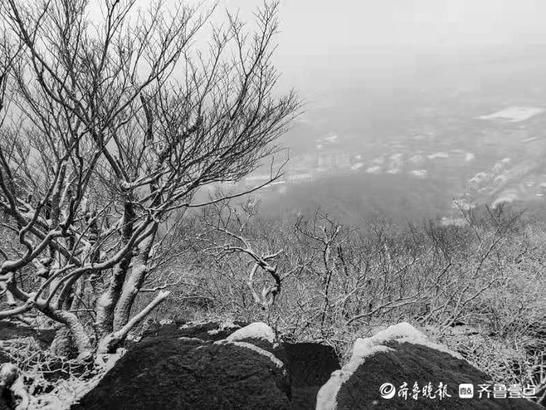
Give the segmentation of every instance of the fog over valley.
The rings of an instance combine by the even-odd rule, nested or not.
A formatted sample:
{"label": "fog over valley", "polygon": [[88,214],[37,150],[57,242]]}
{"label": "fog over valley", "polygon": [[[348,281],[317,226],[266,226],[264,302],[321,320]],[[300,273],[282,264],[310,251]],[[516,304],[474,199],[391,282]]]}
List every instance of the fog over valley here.
{"label": "fog over valley", "polygon": [[[312,89],[302,114],[279,144],[289,149],[289,159],[283,175],[262,194],[264,206],[274,212],[290,209],[295,212],[319,206],[336,214],[347,216],[387,213],[389,217],[441,218],[454,216],[461,204],[468,206],[483,204],[495,206],[503,202],[534,202],[541,200],[546,189],[546,171],[543,161],[546,119],[544,98],[546,87],[542,80],[546,64],[546,46],[483,46],[454,51],[437,49],[405,50],[398,48],[370,49],[362,56],[358,67],[347,65],[343,76],[338,68],[351,59],[348,55],[330,59],[316,57],[317,71],[310,70],[308,78],[303,84],[304,89]],[[266,166],[245,179],[246,185],[266,180],[270,173]]]}

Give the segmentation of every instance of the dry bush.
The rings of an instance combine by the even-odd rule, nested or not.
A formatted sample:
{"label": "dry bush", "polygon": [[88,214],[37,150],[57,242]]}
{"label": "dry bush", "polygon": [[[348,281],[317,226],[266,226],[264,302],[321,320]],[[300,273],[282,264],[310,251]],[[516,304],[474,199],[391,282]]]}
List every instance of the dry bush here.
{"label": "dry bush", "polygon": [[75,400],[81,397],[95,386],[109,368],[110,369],[123,352],[109,357],[107,363],[102,365],[90,365],[74,359],[70,360],[46,350],[32,337],[21,337],[2,341],[0,345],[1,349],[20,370],[28,399],[29,408],[55,410],[68,409]]}
{"label": "dry bush", "polygon": [[[405,227],[381,221],[362,229],[343,226],[319,211],[310,217],[283,222],[261,219],[258,212],[235,206],[227,213],[205,213],[202,220],[193,227],[201,234],[193,243],[194,261],[192,275],[194,293],[213,301],[206,311],[210,314],[250,321],[265,320],[291,340],[313,340],[330,344],[345,355],[356,337],[368,337],[379,328],[404,321],[426,328],[437,339],[460,352],[478,367],[507,384],[517,380],[525,384],[534,376],[536,383],[544,351],[545,285],[542,244],[546,231],[536,225],[526,225],[514,212],[490,210],[479,216],[473,215],[467,226],[443,226],[434,223]],[[247,253],[232,250],[237,241],[225,231],[236,232],[258,254],[277,254],[272,263],[279,274],[292,273],[282,281],[282,289],[271,306],[265,309],[253,299],[249,286],[249,275],[255,262]],[[264,271],[252,278],[256,289],[267,289],[275,281]],[[478,335],[456,335],[453,329],[463,329],[462,324]],[[200,310],[180,300],[188,311]]]}

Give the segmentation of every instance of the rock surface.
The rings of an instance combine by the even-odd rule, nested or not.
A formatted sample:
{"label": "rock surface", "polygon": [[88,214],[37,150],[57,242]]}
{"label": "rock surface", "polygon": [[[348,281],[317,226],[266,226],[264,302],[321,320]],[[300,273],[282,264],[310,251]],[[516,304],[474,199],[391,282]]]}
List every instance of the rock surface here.
{"label": "rock surface", "polygon": [[316,397],[320,387],[328,381],[332,372],[341,368],[339,359],[332,347],[314,343],[300,343],[288,344],[283,344],[285,357],[284,358],[290,378],[291,387],[292,405],[292,409],[315,409],[316,405]]}
{"label": "rock surface", "polygon": [[28,404],[27,395],[23,385],[20,371],[17,366],[10,362],[8,356],[0,352],[0,410],[6,410],[15,409],[20,404],[22,408],[27,408]]}
{"label": "rock surface", "polygon": [[96,388],[86,395],[73,409],[247,409],[290,409],[290,390],[288,374],[282,362],[271,353],[242,339],[235,342],[224,340],[215,342],[202,340],[194,336],[199,334],[207,338],[215,338],[218,333],[200,328],[198,333],[187,331],[183,337],[173,337],[173,333],[150,337],[134,346],[101,381]]}
{"label": "rock surface", "polygon": [[[241,324],[222,324],[214,323],[190,325],[171,323],[148,332],[140,343],[133,345],[129,351],[101,381],[96,388],[86,395],[72,409],[251,409],[255,408],[272,409],[290,409],[290,387],[288,374],[284,365],[273,353],[278,347],[274,346],[274,340],[269,337],[271,329],[263,324],[254,325],[230,340],[228,336],[241,328]],[[256,330],[268,330],[266,339]]]}
{"label": "rock surface", "polygon": [[[3,380],[0,380],[0,410],[8,410],[12,408],[13,401],[11,393],[9,389],[5,388]],[[0,350],[0,370],[4,363],[9,363],[9,357]]]}
{"label": "rock surface", "polygon": [[83,397],[72,409],[271,409],[314,409],[316,405],[316,395],[321,385],[328,380],[332,371],[340,368],[339,360],[331,347],[312,343],[283,344],[276,340],[273,330],[264,323],[256,323],[243,327],[241,323],[229,324],[208,323],[195,325],[170,323],[149,330],[140,343],[133,344],[129,350],[100,382],[96,388]]}
{"label": "rock surface", "polygon": [[[523,398],[515,399],[487,398],[478,398],[479,384],[489,384],[490,377],[472,366],[458,355],[439,345],[433,344],[421,333],[405,322],[389,328],[368,339],[358,339],[354,345],[352,358],[341,370],[333,373],[331,378],[320,390],[317,397],[317,410],[338,409],[497,409],[541,409],[542,407]],[[472,383],[474,387],[474,398],[470,399],[460,398],[458,388],[461,383]],[[415,382],[420,389],[416,400],[412,397]],[[388,398],[381,397],[380,390],[385,383],[389,383],[393,386],[385,386],[383,391]],[[401,388],[407,382],[407,399]],[[430,382],[430,395],[428,390]]]}

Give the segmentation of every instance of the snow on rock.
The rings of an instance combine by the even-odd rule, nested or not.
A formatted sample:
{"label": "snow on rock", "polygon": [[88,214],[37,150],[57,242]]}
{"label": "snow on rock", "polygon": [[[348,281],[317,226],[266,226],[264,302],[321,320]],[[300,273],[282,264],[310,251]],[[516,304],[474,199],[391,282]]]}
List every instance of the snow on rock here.
{"label": "snow on rock", "polygon": [[73,405],[73,410],[108,409],[127,409],[138,410],[182,408],[187,409],[208,409],[247,408],[290,409],[290,382],[287,370],[272,363],[268,354],[247,346],[244,342],[218,344],[204,342],[200,344],[189,343],[173,338],[159,337],[150,339],[138,344],[128,351],[94,389],[83,397],[78,404]]}
{"label": "snow on rock", "polygon": [[235,341],[230,343],[238,346],[247,348],[257,353],[267,357],[279,368],[283,368],[284,367],[284,363],[275,356],[274,354],[263,349],[250,343],[242,342],[238,342]]}
{"label": "snow on rock", "polygon": [[410,343],[423,345],[449,354],[457,358],[461,359],[463,358],[459,354],[448,349],[445,346],[431,342],[425,334],[416,329],[408,323],[404,322],[390,327],[378,333],[372,337],[367,339],[358,339],[357,342],[360,340],[365,342],[371,339],[371,343],[375,345],[391,341],[395,341],[401,343],[407,342]]}
{"label": "snow on rock", "polygon": [[197,327],[195,326],[205,325],[211,322],[205,321],[193,321],[185,323],[184,323],[178,327],[181,329],[187,329]]}
{"label": "snow on rock", "polygon": [[278,367],[283,367],[284,365],[274,354],[254,344],[245,342],[250,339],[266,341],[274,347],[277,346],[275,342],[275,334],[272,328],[263,322],[255,322],[240,329],[229,335],[226,339],[215,342],[215,344],[231,344],[247,348],[255,352],[267,357]]}
{"label": "snow on rock", "polygon": [[392,351],[392,349],[384,345],[387,342],[394,341],[400,343],[409,343],[423,345],[452,355],[457,358],[462,359],[460,355],[451,351],[443,346],[432,342],[421,332],[406,322],[391,326],[384,330],[369,338],[359,338],[354,342],[351,360],[339,370],[333,372],[329,381],[321,387],[317,395],[317,410],[331,410],[336,408],[336,400],[339,389],[365,361],[367,357],[373,356],[375,353]]}
{"label": "snow on rock", "polygon": [[248,339],[263,339],[273,344],[275,341],[275,334],[272,328],[266,324],[262,322],[256,322],[236,331],[229,336],[225,339],[229,342],[233,342]]}
{"label": "snow on rock", "polygon": [[206,332],[210,335],[215,335],[221,332],[222,331],[235,328],[239,328],[240,326],[236,324],[230,319],[228,319],[221,323],[217,329],[213,329]]}

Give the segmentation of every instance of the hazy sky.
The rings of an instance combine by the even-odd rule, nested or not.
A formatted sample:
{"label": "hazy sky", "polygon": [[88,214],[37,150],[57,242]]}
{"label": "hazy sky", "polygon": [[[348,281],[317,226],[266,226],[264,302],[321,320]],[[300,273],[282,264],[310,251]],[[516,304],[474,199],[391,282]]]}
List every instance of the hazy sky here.
{"label": "hazy sky", "polygon": [[[329,0],[281,0],[281,29],[279,57],[320,56],[331,54],[357,54],[366,48],[386,46],[397,47],[464,47],[473,45],[526,44],[546,43],[546,0]],[[225,7],[231,10],[239,9],[244,20],[252,19],[252,13],[264,0],[184,0],[188,3],[199,4],[211,4],[218,1],[221,9]],[[137,0],[137,5],[145,8],[149,0]],[[160,0],[169,5],[177,0]]]}
{"label": "hazy sky", "polygon": [[[322,0],[281,0],[281,34],[276,58],[280,69],[290,78],[304,80],[309,69],[327,70],[329,62],[343,66],[356,66],[360,69],[370,62],[369,55],[370,49],[401,49],[407,53],[417,50],[427,50],[431,53],[442,50],[463,51],[474,47],[494,45],[516,46],[530,44],[546,44],[546,0]],[[221,4],[231,9],[240,7],[243,18],[251,18],[250,11],[255,9],[262,1],[250,0],[222,0]]]}
{"label": "hazy sky", "polygon": [[[439,45],[502,44],[506,43],[537,42],[546,43],[546,2],[542,0],[339,0],[335,1],[319,0],[283,0],[282,5],[282,27],[285,37],[291,40],[282,46],[285,53],[323,53],[333,49],[343,49],[351,51],[367,46],[390,45],[434,46]],[[229,0],[230,4],[246,6],[250,3],[256,3],[249,0]]]}
{"label": "hazy sky", "polygon": [[[411,45],[422,46],[446,44],[450,45],[487,44],[497,44],[517,42],[537,42],[546,43],[546,2],[542,0],[335,0],[282,0],[281,18],[283,33],[291,41],[283,46],[285,52],[299,53],[304,49],[308,53],[322,53],[332,48],[341,48],[349,50],[365,46],[388,45]],[[247,9],[260,2],[249,0],[225,0],[227,4]]]}
{"label": "hazy sky", "polygon": [[[413,54],[424,53],[433,54],[443,51],[464,51],[472,48],[491,45],[510,47],[531,44],[546,44],[546,0],[307,0],[281,0],[279,45],[275,58],[278,68],[284,73],[283,79],[297,87],[306,84],[329,81],[333,78],[364,70],[379,72],[386,67],[403,64],[412,64]],[[239,10],[244,21],[252,20],[252,14],[263,0],[218,0],[222,9]],[[215,0],[185,0],[190,3],[213,4]],[[374,52],[384,53],[389,56],[370,57]],[[139,6],[145,7],[148,0],[138,0]],[[397,60],[403,53],[406,59],[402,64]],[[219,11],[216,18],[222,19],[223,15]],[[176,0],[162,0],[168,4]]]}

